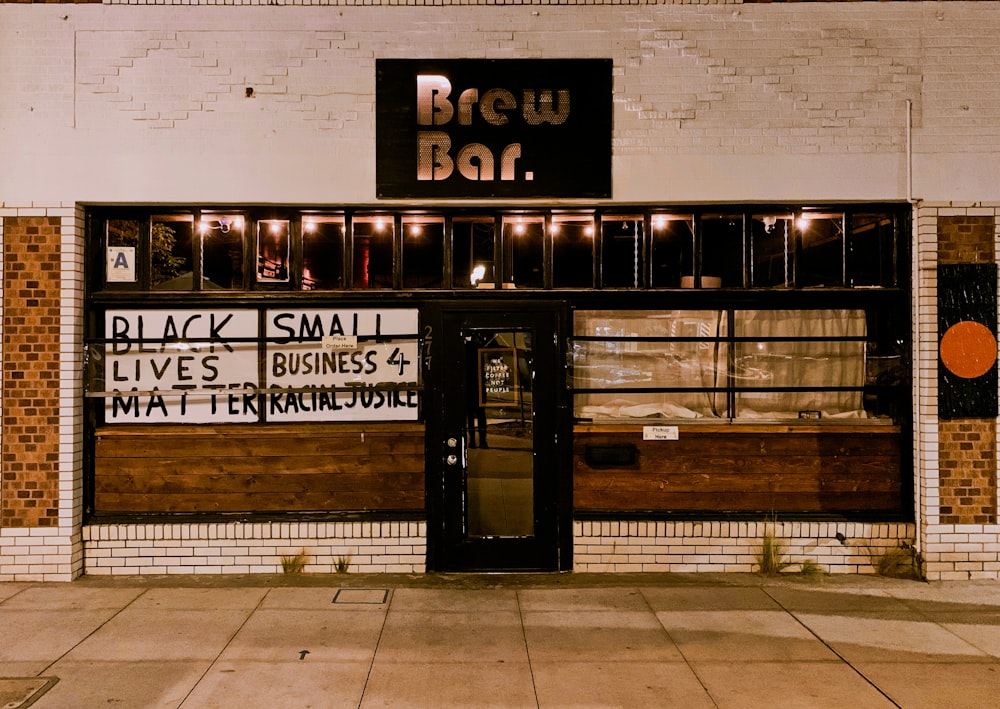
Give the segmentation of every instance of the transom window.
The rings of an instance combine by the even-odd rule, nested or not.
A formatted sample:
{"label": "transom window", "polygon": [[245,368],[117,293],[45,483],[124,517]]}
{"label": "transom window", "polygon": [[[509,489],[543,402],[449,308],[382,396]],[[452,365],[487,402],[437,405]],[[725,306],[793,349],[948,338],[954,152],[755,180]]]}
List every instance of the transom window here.
{"label": "transom window", "polygon": [[900,239],[907,216],[904,205],[863,206],[837,209],[809,206],[687,210],[666,208],[504,211],[500,210],[445,210],[433,211],[200,209],[151,211],[95,210],[92,235],[94,264],[103,261],[105,268],[93,268],[92,291],[331,291],[500,289],[545,290],[555,289],[604,290],[692,289],[897,288],[906,277],[899,270]]}

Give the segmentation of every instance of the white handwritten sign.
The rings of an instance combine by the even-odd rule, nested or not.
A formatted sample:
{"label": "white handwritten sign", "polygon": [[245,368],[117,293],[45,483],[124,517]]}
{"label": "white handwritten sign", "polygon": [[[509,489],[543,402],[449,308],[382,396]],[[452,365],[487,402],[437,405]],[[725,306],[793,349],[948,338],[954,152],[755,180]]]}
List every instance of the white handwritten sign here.
{"label": "white handwritten sign", "polygon": [[[418,311],[414,309],[379,310],[373,309],[289,309],[267,311],[265,371],[265,416],[268,421],[303,421],[416,420],[419,412],[418,392],[419,372]],[[392,391],[378,385],[394,385]]]}
{"label": "white handwritten sign", "polygon": [[265,312],[267,345],[260,338],[257,309],[211,309],[207,310],[115,310],[106,312],[105,388],[113,394],[105,398],[105,419],[112,423],[209,423],[275,421],[306,421],[417,420],[419,408],[418,310],[332,309],[269,310]]}
{"label": "white handwritten sign", "polygon": [[[105,415],[108,422],[141,423],[172,422],[248,422],[258,420],[258,382],[257,312],[253,310],[151,310],[135,311],[118,310],[105,312],[106,339],[105,388],[116,394],[105,399]],[[235,343],[229,338],[250,340]]]}
{"label": "white handwritten sign", "polygon": [[679,440],[679,428],[676,426],[652,425],[643,426],[643,440]]}

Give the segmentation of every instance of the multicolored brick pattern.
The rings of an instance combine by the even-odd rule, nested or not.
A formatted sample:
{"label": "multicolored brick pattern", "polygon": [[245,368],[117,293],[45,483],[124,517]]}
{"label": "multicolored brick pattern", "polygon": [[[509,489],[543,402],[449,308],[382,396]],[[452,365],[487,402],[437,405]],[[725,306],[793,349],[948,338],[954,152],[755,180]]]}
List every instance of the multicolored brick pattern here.
{"label": "multicolored brick pattern", "polygon": [[992,263],[994,258],[994,218],[982,216],[947,216],[938,218],[938,264],[983,263]]}
{"label": "multicolored brick pattern", "polygon": [[59,360],[61,275],[61,219],[57,217],[16,217],[4,219],[3,360],[2,387],[2,442],[0,456],[0,528],[23,527],[56,527],[59,523],[59,404],[60,393]]}
{"label": "multicolored brick pattern", "polygon": [[991,524],[997,522],[997,484],[996,419],[964,419],[939,422],[939,469],[940,521],[944,524]]}

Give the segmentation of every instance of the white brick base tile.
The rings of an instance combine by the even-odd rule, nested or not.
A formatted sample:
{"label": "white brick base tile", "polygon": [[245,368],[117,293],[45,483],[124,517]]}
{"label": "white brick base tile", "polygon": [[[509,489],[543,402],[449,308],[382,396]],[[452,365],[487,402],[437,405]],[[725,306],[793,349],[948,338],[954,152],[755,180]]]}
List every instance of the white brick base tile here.
{"label": "white brick base tile", "polygon": [[79,534],[70,533],[66,528],[46,529],[29,529],[17,528],[0,530],[0,581],[70,581],[79,576],[83,561],[83,548]]}
{"label": "white brick base tile", "polygon": [[824,572],[847,574],[875,574],[874,560],[886,551],[898,547],[901,543],[914,544],[915,525],[902,523],[764,522],[574,522],[574,570],[580,572],[752,572],[757,570],[757,557],[765,534],[769,532],[784,545],[786,559],[794,564],[808,560],[815,562]]}
{"label": "white brick base tile", "polygon": [[304,573],[334,573],[341,561],[347,561],[349,572],[422,573],[426,567],[426,522],[273,522],[268,523],[160,524],[119,524],[91,525],[83,527],[84,573],[93,575],[282,573],[282,557],[292,557],[302,552],[306,558]]}

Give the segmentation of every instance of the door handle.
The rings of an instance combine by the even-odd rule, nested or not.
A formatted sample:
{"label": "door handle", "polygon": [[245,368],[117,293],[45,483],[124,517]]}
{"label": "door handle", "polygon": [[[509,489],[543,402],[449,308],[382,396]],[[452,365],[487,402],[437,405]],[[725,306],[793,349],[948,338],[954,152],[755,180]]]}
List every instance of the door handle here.
{"label": "door handle", "polygon": [[445,441],[445,445],[447,453],[444,460],[447,465],[453,467],[460,464],[463,451],[462,441],[456,437],[448,437]]}

